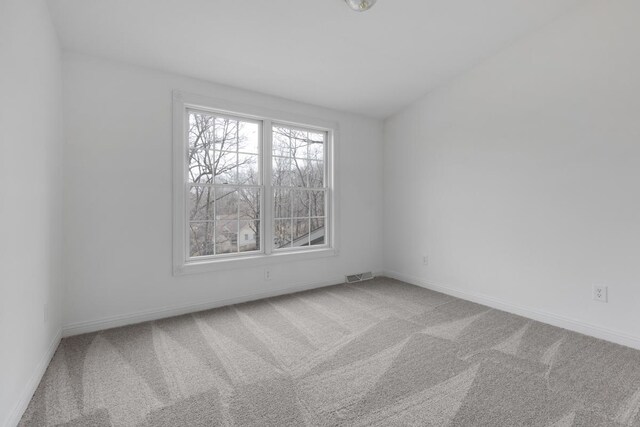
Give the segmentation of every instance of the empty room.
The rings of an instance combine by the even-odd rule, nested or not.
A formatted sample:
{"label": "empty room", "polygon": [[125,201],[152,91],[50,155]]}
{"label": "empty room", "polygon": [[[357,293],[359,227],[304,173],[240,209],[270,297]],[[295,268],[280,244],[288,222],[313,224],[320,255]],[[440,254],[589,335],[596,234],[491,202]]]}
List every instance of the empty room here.
{"label": "empty room", "polygon": [[438,426],[640,427],[640,0],[0,0],[0,427],[61,426]]}

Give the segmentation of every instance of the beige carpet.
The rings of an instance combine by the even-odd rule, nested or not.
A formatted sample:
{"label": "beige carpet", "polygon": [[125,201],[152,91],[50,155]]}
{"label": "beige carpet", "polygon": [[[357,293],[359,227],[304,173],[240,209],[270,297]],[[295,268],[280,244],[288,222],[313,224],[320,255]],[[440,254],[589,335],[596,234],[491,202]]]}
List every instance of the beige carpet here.
{"label": "beige carpet", "polygon": [[640,426],[640,352],[385,278],[356,285],[342,285],[64,339],[56,353],[20,424],[26,426],[64,425],[83,426],[200,426],[223,425],[255,426],[408,425],[463,426]]}

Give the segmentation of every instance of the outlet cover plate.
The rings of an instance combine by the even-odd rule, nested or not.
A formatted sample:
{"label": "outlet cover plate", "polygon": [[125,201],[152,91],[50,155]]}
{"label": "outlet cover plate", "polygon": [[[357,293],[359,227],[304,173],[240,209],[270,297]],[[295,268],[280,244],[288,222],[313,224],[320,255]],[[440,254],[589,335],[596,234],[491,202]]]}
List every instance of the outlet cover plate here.
{"label": "outlet cover plate", "polygon": [[593,288],[593,299],[600,302],[607,303],[608,301],[608,287],[606,286],[598,285],[594,285]]}

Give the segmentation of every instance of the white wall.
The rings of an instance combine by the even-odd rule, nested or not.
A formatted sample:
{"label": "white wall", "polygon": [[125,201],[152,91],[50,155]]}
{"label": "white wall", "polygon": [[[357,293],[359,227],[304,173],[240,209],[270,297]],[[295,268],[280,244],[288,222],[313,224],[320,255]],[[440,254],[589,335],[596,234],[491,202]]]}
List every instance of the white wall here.
{"label": "white wall", "polygon": [[[59,336],[61,319],[60,278],[61,183],[60,174],[62,161],[61,114],[61,75],[59,47],[46,4],[38,0],[3,0],[0,4],[0,293],[0,425],[10,425],[17,422],[37,385]],[[48,317],[45,321],[45,304],[48,308]]]}
{"label": "white wall", "polygon": [[[74,333],[120,323],[158,316],[157,310],[183,307],[185,311],[203,307],[211,303],[309,285],[343,281],[345,274],[380,269],[382,262],[381,228],[382,220],[382,123],[378,121],[150,70],[88,57],[69,54],[65,56],[63,67],[64,80],[65,148],[65,269],[68,288],[66,303],[65,333]],[[340,218],[340,256],[317,260],[273,265],[271,281],[264,281],[263,267],[172,277],[172,212],[171,184],[172,121],[172,89],[280,110],[290,110],[303,115],[339,122]]]}
{"label": "white wall", "polygon": [[[638,346],[640,342],[640,31],[640,2],[633,0],[591,2],[485,62],[385,122],[385,269],[414,282],[447,287],[454,293],[481,296],[524,309],[560,316],[595,327],[588,332],[608,332],[608,338]],[[592,284],[608,284],[610,301],[605,305],[591,300]],[[429,266],[422,266],[422,254],[429,254]]]}

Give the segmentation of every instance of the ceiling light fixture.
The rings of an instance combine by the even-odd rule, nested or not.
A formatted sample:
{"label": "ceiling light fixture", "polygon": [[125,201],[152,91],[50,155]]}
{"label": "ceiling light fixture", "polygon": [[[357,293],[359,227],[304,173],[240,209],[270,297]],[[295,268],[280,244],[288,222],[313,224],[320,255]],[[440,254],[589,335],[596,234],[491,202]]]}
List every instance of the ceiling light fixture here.
{"label": "ceiling light fixture", "polygon": [[359,12],[363,12],[368,10],[375,5],[375,4],[377,0],[345,0],[345,1],[352,10]]}

